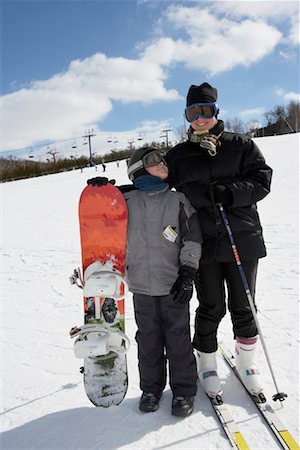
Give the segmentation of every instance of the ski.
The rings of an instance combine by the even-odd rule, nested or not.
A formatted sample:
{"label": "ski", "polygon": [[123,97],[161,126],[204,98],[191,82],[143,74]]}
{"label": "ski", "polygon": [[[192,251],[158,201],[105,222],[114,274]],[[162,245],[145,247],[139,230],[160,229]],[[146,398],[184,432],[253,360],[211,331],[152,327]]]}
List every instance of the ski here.
{"label": "ski", "polygon": [[224,403],[220,395],[215,398],[210,397],[207,395],[214,410],[229,441],[232,447],[239,450],[249,450],[249,447],[245,439],[239,429],[230,412],[228,408]]}
{"label": "ski", "polygon": [[249,392],[244,384],[241,379],[236,368],[234,355],[222,344],[219,344],[219,349],[220,353],[229,367],[231,368],[233,372],[237,377],[247,393],[252,400],[261,415],[264,419],[269,428],[277,439],[283,449],[288,450],[299,450],[300,448],[298,444],[293,437],[276,413],[268,401],[262,402],[258,402],[256,398]]}

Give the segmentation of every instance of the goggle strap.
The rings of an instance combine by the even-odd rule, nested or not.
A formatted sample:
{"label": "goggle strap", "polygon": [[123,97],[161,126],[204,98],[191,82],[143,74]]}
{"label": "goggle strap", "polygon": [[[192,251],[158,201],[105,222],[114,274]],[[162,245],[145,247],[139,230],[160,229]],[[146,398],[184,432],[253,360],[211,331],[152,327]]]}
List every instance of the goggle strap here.
{"label": "goggle strap", "polygon": [[186,110],[188,110],[199,107],[204,106],[208,106],[212,107],[216,109],[218,108],[218,104],[216,102],[212,102],[210,103],[195,103],[191,105],[188,107],[186,107]]}
{"label": "goggle strap", "polygon": [[142,160],[138,160],[138,161],[132,164],[128,169],[128,175],[131,180],[131,175],[138,170],[144,167],[143,164]]}

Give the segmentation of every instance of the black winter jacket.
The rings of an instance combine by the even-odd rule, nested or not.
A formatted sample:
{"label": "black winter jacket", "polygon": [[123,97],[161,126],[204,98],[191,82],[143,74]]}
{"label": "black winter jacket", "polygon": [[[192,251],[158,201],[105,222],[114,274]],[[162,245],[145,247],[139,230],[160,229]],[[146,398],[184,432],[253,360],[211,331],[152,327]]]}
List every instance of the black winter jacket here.
{"label": "black winter jacket", "polygon": [[257,145],[247,135],[223,132],[220,138],[216,156],[212,156],[197,143],[187,141],[176,146],[169,151],[166,156],[169,172],[169,181],[171,186],[184,193],[198,212],[204,238],[201,263],[234,261],[234,258],[227,233],[222,221],[219,210],[214,200],[213,189],[215,185],[223,185],[230,189],[232,196],[232,203],[225,208],[241,260],[254,260],[266,256],[266,251],[262,233],[262,229],[257,211],[256,202],[262,199],[269,193],[272,174],[272,169],[267,165]]}

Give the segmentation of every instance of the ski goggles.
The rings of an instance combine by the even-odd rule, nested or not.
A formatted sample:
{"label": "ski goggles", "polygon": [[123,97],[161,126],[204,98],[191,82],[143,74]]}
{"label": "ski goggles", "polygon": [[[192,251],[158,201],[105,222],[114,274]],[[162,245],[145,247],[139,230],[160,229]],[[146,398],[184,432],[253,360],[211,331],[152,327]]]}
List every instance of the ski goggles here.
{"label": "ski goggles", "polygon": [[166,163],[165,158],[163,152],[159,151],[158,149],[147,154],[140,160],[132,164],[128,169],[128,175],[130,180],[133,180],[134,176],[134,173],[143,168],[148,168],[159,164],[162,162]]}
{"label": "ski goggles", "polygon": [[152,151],[144,156],[142,159],[143,164],[144,168],[146,168],[160,164],[162,162],[166,163],[165,162],[164,154],[162,152],[158,151]]}
{"label": "ski goggles", "polygon": [[198,103],[190,106],[185,109],[185,116],[188,122],[193,122],[199,118],[199,117],[207,119],[210,119],[218,114],[218,105],[215,103]]}

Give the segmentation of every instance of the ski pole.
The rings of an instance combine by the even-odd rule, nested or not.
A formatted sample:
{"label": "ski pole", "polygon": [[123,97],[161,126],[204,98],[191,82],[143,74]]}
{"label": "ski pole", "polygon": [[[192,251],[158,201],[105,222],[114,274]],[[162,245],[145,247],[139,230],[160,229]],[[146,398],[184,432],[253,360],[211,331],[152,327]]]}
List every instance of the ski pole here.
{"label": "ski pole", "polygon": [[272,377],[277,393],[272,396],[273,400],[276,401],[277,400],[284,401],[288,394],[279,391],[268,353],[263,336],[259,323],[257,316],[253,298],[250,291],[246,276],[244,271],[234,239],[233,235],[227,216],[223,207],[221,203],[217,203],[220,210],[221,216],[229,238],[233,253],[239,272],[248,301],[251,309],[260,338],[265,355]]}

